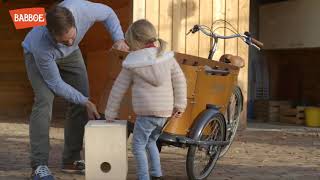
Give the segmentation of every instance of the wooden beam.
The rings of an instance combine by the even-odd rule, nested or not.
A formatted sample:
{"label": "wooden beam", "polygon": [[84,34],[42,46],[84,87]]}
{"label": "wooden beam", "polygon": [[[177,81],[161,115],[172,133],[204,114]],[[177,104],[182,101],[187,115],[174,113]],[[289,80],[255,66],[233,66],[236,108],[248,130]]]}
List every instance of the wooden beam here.
{"label": "wooden beam", "polygon": [[173,30],[172,28],[173,37],[172,42],[173,50],[177,52],[184,53],[185,53],[186,49],[186,17],[187,13],[186,8],[187,3],[186,0],[173,0]]}
{"label": "wooden beam", "polygon": [[[199,24],[199,7],[200,3],[199,0],[187,0],[187,14],[186,27],[186,31],[189,31],[194,25]],[[199,55],[199,33],[194,33],[196,34],[189,34],[186,38],[186,54],[197,56]]]}
{"label": "wooden beam", "polygon": [[[226,21],[230,23],[231,25],[226,24],[226,28],[227,27],[234,30],[234,31],[238,31],[239,15],[239,0],[226,0]],[[228,54],[237,55],[238,53],[238,40],[236,39],[229,39],[225,41],[225,53]],[[226,34],[227,35],[231,35],[235,33],[229,30],[227,28],[225,32]],[[243,17],[243,11],[241,8],[241,14]],[[246,18],[248,18],[247,16]]]}
{"label": "wooden beam", "polygon": [[160,26],[159,33],[159,38],[161,38],[167,42],[168,43],[167,48],[169,50],[173,49],[172,48],[172,9],[172,0],[161,0],[160,3],[160,17],[159,22]]}
{"label": "wooden beam", "polygon": [[135,21],[139,19],[144,19],[146,16],[146,0],[134,0],[133,3],[133,21]]}
{"label": "wooden beam", "polygon": [[159,34],[159,6],[160,0],[146,0],[146,19],[150,21],[155,27],[157,31],[158,36]]}
{"label": "wooden beam", "polygon": [[[242,57],[245,61],[245,67],[241,69],[238,78],[238,82],[243,94],[244,100],[244,106],[242,114],[240,121],[240,127],[245,128],[247,123],[247,112],[248,92],[248,65],[249,67],[248,58],[248,46],[239,39],[238,50],[238,55]],[[249,0],[239,0],[239,10],[241,10],[241,13],[239,13],[239,32],[242,33],[249,30],[249,20],[250,4]]]}
{"label": "wooden beam", "polygon": [[[213,9],[212,4],[212,0],[201,0],[200,3],[200,15],[199,13],[200,24],[203,25],[210,27],[211,27],[212,23],[212,16],[209,15],[212,14]],[[199,56],[205,58],[207,58],[209,53],[210,47],[210,37],[207,36],[202,33],[200,33],[199,40]]]}
{"label": "wooden beam", "polygon": [[[213,29],[218,28],[216,31],[214,31],[220,35],[225,35],[225,31],[224,28],[219,28],[220,27],[225,27],[225,22],[223,22],[226,18],[226,13],[225,8],[226,4],[226,0],[213,0],[212,10],[213,22],[213,23],[216,22],[214,25]],[[214,60],[218,60],[225,52],[225,40],[221,40],[223,39],[219,40],[217,50],[213,57]],[[222,20],[222,21],[218,21],[218,20]]]}

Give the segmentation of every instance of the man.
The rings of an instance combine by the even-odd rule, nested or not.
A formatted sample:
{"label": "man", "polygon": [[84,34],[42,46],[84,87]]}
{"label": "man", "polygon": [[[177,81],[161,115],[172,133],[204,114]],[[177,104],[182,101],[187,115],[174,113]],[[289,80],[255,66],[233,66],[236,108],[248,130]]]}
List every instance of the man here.
{"label": "man", "polygon": [[88,30],[95,22],[99,21],[103,23],[112,36],[114,43],[114,47],[121,50],[128,50],[118,18],[111,8],[102,4],[79,0],[65,0],[48,11],[46,16],[47,22],[47,27],[35,27],[28,33],[22,44],[24,50],[27,73],[35,95],[30,121],[31,166],[33,170],[32,175],[32,179],[37,179],[50,180],[54,179],[48,167],[49,149],[49,130],[52,112],[53,99],[55,95],[61,96],[71,103],[65,124],[64,139],[65,139],[62,166],[62,170],[66,172],[84,172],[84,161],[81,160],[80,154],[83,144],[84,127],[88,119],[88,115],[92,118],[99,118],[96,106],[88,99],[89,91],[87,73],[82,55],[78,45]]}

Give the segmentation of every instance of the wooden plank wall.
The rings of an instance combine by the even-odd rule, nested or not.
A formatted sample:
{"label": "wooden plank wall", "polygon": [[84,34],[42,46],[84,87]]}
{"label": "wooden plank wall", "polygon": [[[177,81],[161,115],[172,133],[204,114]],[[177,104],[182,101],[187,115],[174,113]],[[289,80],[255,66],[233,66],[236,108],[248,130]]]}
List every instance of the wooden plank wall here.
{"label": "wooden plank wall", "polygon": [[[17,30],[15,29],[10,16],[9,11],[11,9],[34,7],[49,7],[59,0],[48,0],[44,1],[40,0],[32,0],[28,1],[22,0],[6,1],[6,3],[0,0],[0,54],[1,52],[0,61],[0,120],[7,119],[21,119],[25,121],[29,115],[32,107],[33,99],[33,92],[28,80],[25,68],[22,48],[21,44],[27,32],[32,29]],[[89,31],[84,38],[80,45],[84,57],[85,59],[89,52],[107,50],[111,47],[112,43],[111,38],[101,23],[97,23]],[[125,31],[132,20],[132,5],[130,0],[91,0],[93,1],[107,4],[115,10],[121,22],[123,28]],[[103,90],[103,84],[98,77],[104,77],[105,70],[97,72],[97,70],[107,63],[93,59],[89,62],[86,62],[89,76],[91,94],[94,94],[93,101],[97,102],[96,97],[100,95],[99,92]],[[54,117],[60,118],[64,117],[66,102],[61,98],[56,98],[54,108]]]}
{"label": "wooden plank wall", "polygon": [[[236,31],[243,32],[249,30],[249,0],[160,0],[135,0],[133,3],[133,20],[136,20],[145,18],[155,24],[159,33],[159,37],[167,41],[169,45],[169,49],[179,52],[206,58],[210,47],[210,38],[198,33],[187,36],[184,35],[196,24],[202,24],[211,27],[212,23],[220,19],[228,21],[234,27]],[[245,104],[247,101],[248,75],[248,47],[240,40],[232,39],[234,40],[219,41],[218,51],[217,51],[213,59],[217,60],[222,54],[227,53],[238,55],[244,58],[246,62],[246,67],[242,69],[239,78],[239,84],[243,91],[245,98]],[[217,29],[217,33],[224,35],[224,34],[229,35],[232,33],[229,29]],[[217,22],[215,27],[225,26],[226,22]],[[245,122],[246,116],[246,107],[245,111],[242,122]]]}
{"label": "wooden plank wall", "polygon": [[[23,52],[21,44],[26,34],[30,29],[16,30],[11,19],[9,12],[10,9],[14,9],[32,7],[47,7],[46,2],[45,4],[40,1],[32,1],[17,0],[13,1],[9,1],[5,3],[0,0],[0,8],[1,6],[0,15],[0,54],[1,52],[0,61],[0,118],[21,117],[25,117],[26,119],[28,113],[30,112],[33,100],[33,95],[32,90],[27,78],[24,62],[23,56]],[[53,1],[47,1],[50,3]]]}

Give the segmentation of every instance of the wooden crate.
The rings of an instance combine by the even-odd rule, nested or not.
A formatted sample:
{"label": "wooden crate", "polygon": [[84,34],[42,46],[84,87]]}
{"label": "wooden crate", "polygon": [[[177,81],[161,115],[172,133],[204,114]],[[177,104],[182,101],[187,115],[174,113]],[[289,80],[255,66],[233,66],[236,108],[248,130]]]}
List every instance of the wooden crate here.
{"label": "wooden crate", "polygon": [[280,122],[294,124],[303,125],[305,121],[305,117],[304,113],[305,107],[303,106],[298,106],[295,108],[285,107],[281,107],[280,110]]}
{"label": "wooden crate", "polygon": [[283,101],[265,100],[256,100],[254,104],[254,113],[255,117],[258,121],[269,122],[278,122],[280,118],[280,107],[290,107],[290,101]]}
{"label": "wooden crate", "polygon": [[290,106],[290,102],[288,101],[282,101],[264,100],[256,100],[254,106],[254,114],[255,118],[259,121],[268,122],[278,122],[280,118],[280,107],[288,107]]}

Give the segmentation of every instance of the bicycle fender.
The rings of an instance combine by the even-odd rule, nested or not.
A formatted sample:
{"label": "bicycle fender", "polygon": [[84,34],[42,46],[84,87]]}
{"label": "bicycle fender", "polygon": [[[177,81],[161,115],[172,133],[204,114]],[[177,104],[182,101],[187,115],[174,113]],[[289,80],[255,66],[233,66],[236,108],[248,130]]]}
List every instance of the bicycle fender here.
{"label": "bicycle fender", "polygon": [[[209,120],[215,115],[215,114],[220,113],[218,109],[219,108],[208,108],[200,113],[196,118],[189,134],[189,137],[193,139],[198,139],[200,137],[201,131]],[[224,123],[226,123],[225,120],[224,121]],[[223,115],[221,116],[224,118]]]}

